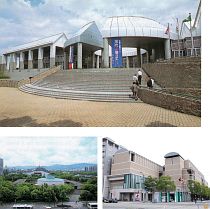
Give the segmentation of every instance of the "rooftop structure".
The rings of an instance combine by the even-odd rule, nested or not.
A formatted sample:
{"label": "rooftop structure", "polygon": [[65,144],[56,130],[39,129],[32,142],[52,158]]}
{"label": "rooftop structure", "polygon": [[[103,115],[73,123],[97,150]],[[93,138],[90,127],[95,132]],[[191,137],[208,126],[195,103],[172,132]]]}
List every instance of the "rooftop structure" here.
{"label": "rooftop structure", "polygon": [[46,175],[46,177],[44,178],[39,178],[37,181],[37,185],[42,185],[46,184],[50,186],[55,185],[63,185],[64,183],[64,179],[56,178],[54,176],[50,175]]}

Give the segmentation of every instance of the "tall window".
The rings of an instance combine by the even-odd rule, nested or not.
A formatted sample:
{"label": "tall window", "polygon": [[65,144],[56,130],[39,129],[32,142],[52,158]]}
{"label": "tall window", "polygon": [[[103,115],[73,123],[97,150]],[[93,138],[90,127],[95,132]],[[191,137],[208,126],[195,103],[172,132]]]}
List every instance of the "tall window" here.
{"label": "tall window", "polygon": [[124,183],[123,188],[126,189],[144,189],[144,180],[145,182],[144,176],[142,176],[131,174],[125,174],[124,177]]}
{"label": "tall window", "polygon": [[135,162],[135,154],[133,153],[131,153],[131,161],[134,162]]}

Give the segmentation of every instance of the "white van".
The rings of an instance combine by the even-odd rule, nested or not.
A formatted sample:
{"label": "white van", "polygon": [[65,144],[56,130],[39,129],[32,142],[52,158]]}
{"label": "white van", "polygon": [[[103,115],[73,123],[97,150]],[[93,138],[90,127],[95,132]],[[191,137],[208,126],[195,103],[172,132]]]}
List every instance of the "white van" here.
{"label": "white van", "polygon": [[29,205],[25,204],[24,205],[20,204],[18,205],[13,205],[13,207],[11,208],[16,209],[33,209],[33,205]]}
{"label": "white van", "polygon": [[97,209],[97,203],[88,203],[87,207],[90,209]]}

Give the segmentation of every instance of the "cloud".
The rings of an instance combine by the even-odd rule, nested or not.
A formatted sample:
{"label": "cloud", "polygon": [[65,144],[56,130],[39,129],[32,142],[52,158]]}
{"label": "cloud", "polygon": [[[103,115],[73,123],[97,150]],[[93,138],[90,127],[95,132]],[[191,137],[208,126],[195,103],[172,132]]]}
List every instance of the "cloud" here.
{"label": "cloud", "polygon": [[97,142],[96,137],[0,137],[0,155],[4,160],[4,164],[8,166],[27,165],[41,165],[64,164],[68,164],[85,162],[90,163],[97,163]]}
{"label": "cloud", "polygon": [[91,21],[95,21],[101,30],[107,17],[119,15],[134,15],[150,17],[165,25],[169,22],[175,24],[174,18],[178,17],[181,20],[187,17],[189,12],[191,12],[194,18],[198,4],[198,0],[178,0],[174,1],[162,0],[163,1],[155,0],[105,0],[79,0],[32,0],[1,0],[0,9],[0,20],[1,24],[0,31],[0,53],[5,49],[37,39],[62,32],[73,34],[85,24]]}

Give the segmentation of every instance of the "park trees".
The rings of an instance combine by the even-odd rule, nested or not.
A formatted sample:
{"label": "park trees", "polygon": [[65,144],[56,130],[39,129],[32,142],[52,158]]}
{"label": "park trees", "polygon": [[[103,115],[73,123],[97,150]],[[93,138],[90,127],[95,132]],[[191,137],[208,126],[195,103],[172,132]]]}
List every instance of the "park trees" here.
{"label": "park trees", "polygon": [[82,187],[82,191],[80,195],[80,200],[87,201],[87,200],[90,201],[96,201],[97,199],[97,179],[98,178],[94,177],[93,178],[87,181]]}
{"label": "park trees", "polygon": [[71,184],[65,185],[52,186],[48,186],[47,184],[40,186],[39,186],[29,183],[14,184],[13,182],[5,180],[4,177],[0,177],[0,202],[12,202],[16,200],[19,201],[33,201],[54,202],[63,201],[68,199],[70,194],[73,192],[74,188]]}

